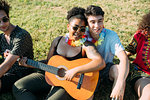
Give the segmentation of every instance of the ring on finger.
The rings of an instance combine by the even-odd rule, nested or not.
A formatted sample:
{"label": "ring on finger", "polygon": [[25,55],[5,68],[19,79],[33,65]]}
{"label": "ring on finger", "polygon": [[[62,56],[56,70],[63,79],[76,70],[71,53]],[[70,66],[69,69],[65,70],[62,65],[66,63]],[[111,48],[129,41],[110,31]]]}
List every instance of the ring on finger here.
{"label": "ring on finger", "polygon": [[115,100],[115,98],[110,99],[113,100]]}

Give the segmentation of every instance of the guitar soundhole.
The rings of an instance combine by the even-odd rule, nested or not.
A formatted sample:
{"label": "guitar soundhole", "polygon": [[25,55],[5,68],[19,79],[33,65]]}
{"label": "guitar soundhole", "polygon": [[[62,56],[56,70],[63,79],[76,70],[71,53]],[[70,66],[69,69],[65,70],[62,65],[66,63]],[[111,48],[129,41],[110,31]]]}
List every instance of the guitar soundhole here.
{"label": "guitar soundhole", "polygon": [[67,71],[63,68],[60,68],[58,71],[58,76],[60,77],[64,77],[65,75],[65,71]]}

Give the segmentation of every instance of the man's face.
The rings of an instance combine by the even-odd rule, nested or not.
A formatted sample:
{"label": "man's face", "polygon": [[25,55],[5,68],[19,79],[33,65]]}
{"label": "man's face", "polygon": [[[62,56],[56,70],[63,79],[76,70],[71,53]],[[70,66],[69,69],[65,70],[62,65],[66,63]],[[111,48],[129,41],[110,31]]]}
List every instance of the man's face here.
{"label": "man's face", "polygon": [[7,15],[4,10],[0,10],[0,30],[4,32],[5,32],[9,29],[9,25],[10,25],[9,19]]}
{"label": "man's face", "polygon": [[91,15],[87,17],[89,29],[91,35],[99,35],[99,32],[100,34],[103,28],[103,20],[104,20],[103,16],[99,15],[97,16],[93,16]]}

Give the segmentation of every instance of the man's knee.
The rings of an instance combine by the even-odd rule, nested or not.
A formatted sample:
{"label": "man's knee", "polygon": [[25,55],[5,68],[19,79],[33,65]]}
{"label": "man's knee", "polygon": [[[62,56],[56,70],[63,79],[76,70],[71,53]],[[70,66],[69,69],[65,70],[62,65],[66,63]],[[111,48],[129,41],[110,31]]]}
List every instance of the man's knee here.
{"label": "man's knee", "polygon": [[137,93],[139,97],[145,97],[143,98],[147,97],[150,97],[150,92],[149,94],[150,88],[150,79],[146,78],[141,78],[137,80],[135,84],[135,90]]}
{"label": "man's knee", "polygon": [[117,79],[118,75],[118,65],[114,65],[112,66],[111,67],[109,72],[109,76],[110,80],[112,80]]}
{"label": "man's knee", "polygon": [[150,88],[150,83],[149,86],[144,87],[144,88],[141,94],[142,94],[140,98],[140,100],[150,100],[150,92],[149,94]]}

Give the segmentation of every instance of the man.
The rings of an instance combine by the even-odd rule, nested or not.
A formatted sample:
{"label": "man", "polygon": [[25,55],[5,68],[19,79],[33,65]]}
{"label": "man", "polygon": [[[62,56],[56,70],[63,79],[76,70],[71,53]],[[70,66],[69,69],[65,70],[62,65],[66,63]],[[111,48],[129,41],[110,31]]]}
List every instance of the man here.
{"label": "man", "polygon": [[[88,38],[88,40],[92,42],[96,45],[97,49],[104,59],[106,63],[106,68],[101,71],[100,72],[100,82],[102,79],[106,79],[108,77],[109,79],[114,81],[113,86],[113,88],[110,96],[112,99],[113,100],[123,100],[124,92],[125,88],[125,84],[126,78],[129,72],[129,61],[127,56],[122,45],[118,36],[114,31],[104,28],[104,23],[103,25],[104,17],[104,11],[98,6],[91,5],[87,7],[85,14],[87,18],[88,24],[88,28],[86,32],[86,34]],[[119,58],[120,62],[119,64],[113,64],[113,59],[115,55]]]}
{"label": "man", "polygon": [[3,56],[4,60],[0,65],[0,92],[5,92],[9,90],[11,90],[13,83],[20,78],[32,72],[32,70],[31,69],[19,66],[17,62],[16,62],[19,57],[24,56],[25,56],[31,59],[33,58],[33,48],[32,39],[29,33],[23,29],[22,29],[18,26],[16,26],[11,23],[10,24],[9,12],[10,6],[6,1],[0,0],[0,30],[4,33],[0,34],[0,54]]}

